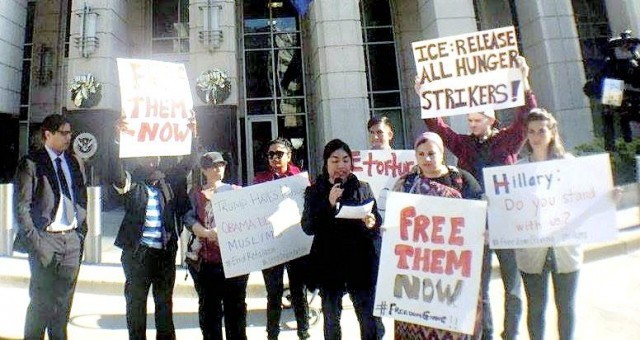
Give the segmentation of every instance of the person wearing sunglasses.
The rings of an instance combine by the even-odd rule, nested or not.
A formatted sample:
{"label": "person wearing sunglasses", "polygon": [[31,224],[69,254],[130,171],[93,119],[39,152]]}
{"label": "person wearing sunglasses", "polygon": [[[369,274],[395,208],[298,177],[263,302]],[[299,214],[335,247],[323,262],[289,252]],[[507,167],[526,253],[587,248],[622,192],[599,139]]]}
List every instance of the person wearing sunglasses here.
{"label": "person wearing sunglasses", "polygon": [[[262,270],[267,292],[267,333],[268,339],[277,339],[280,332],[280,319],[282,311],[282,298],[284,289],[283,278],[285,266],[287,270],[291,295],[291,300],[297,324],[297,331],[299,339],[306,339],[310,337],[308,332],[309,326],[308,305],[306,297],[307,292],[304,275],[307,265],[306,256],[280,265]],[[291,162],[292,156],[292,145],[287,139],[279,138],[269,141],[267,150],[268,170],[259,173],[255,176],[253,184],[257,184],[299,174],[301,170]]]}

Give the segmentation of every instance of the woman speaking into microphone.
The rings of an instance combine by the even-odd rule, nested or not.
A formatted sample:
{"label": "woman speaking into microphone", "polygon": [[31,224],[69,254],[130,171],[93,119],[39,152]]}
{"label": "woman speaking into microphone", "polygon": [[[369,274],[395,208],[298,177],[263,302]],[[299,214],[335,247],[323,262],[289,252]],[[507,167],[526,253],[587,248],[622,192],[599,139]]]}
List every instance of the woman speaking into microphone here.
{"label": "woman speaking into microphone", "polygon": [[[341,339],[340,319],[342,308],[342,297],[348,292],[353,303],[360,326],[361,338],[369,340],[382,338],[385,331],[380,318],[372,316],[379,260],[374,243],[379,242],[381,218],[377,208],[372,190],[366,182],[362,182],[352,173],[353,159],[349,145],[338,139],[334,139],[325,146],[323,156],[324,163],[322,172],[305,193],[304,211],[301,223],[305,233],[315,235],[311,251],[312,271],[316,276],[315,281],[320,289],[324,319],[324,339]],[[360,219],[336,218],[341,206],[358,206],[373,201],[373,207],[370,213]]]}

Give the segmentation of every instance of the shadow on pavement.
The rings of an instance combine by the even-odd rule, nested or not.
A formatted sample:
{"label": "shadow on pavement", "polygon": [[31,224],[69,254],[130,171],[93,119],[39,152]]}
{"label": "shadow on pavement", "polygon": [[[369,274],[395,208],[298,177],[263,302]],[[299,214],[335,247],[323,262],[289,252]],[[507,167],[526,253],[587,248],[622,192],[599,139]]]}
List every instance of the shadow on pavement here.
{"label": "shadow on pavement", "polygon": [[[73,316],[68,323],[78,327],[89,329],[127,330],[126,319],[125,314],[86,314]],[[191,329],[199,327],[198,316],[198,312],[185,312],[181,313],[173,313],[174,324],[176,329]],[[247,327],[266,327],[266,311],[263,309],[248,310],[247,317]],[[283,329],[295,329],[295,318],[292,309],[284,309],[282,313],[281,322]],[[155,329],[154,313],[147,313],[147,329]]]}

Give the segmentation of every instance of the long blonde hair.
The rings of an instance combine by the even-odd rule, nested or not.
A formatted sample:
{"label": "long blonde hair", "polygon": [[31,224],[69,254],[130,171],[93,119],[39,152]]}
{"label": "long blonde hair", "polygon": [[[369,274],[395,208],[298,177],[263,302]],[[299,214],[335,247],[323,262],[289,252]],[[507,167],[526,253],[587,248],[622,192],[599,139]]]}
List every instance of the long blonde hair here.
{"label": "long blonde hair", "polygon": [[[557,121],[551,113],[541,108],[535,108],[530,111],[526,119],[525,132],[526,134],[530,122],[537,121],[545,121],[552,133],[552,137],[549,145],[548,146],[547,154],[549,159],[554,159],[563,158],[566,152],[561,138],[559,133],[559,129]],[[532,154],[533,151],[527,138],[525,145],[525,149],[528,154]]]}

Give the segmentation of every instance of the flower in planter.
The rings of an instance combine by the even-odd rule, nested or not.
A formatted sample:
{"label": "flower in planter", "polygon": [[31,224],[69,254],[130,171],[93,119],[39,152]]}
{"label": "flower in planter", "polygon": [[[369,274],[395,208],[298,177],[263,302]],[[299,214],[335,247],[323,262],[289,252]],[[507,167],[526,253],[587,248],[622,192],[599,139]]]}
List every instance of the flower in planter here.
{"label": "flower in planter", "polygon": [[196,85],[200,96],[203,101],[209,104],[219,104],[228,98],[231,92],[231,83],[226,73],[218,69],[203,71],[196,80]]}
{"label": "flower in planter", "polygon": [[70,86],[71,97],[76,107],[90,107],[95,105],[99,101],[101,85],[92,74],[89,73],[84,75],[74,77],[74,78]]}

